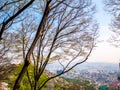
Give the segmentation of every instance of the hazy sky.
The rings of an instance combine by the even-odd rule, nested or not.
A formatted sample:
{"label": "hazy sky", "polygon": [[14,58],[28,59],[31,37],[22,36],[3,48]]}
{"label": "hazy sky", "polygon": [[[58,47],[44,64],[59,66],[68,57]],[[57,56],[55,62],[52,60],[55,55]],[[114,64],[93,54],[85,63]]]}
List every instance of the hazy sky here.
{"label": "hazy sky", "polygon": [[97,44],[97,46],[93,51],[90,58],[89,58],[88,62],[103,62],[118,63],[120,58],[119,52],[120,54],[120,48],[116,48],[113,46],[109,44],[111,43],[106,42],[112,33],[109,28],[110,28],[109,24],[110,24],[112,17],[103,9],[105,8],[103,2],[103,0],[94,0],[92,1],[96,4],[96,8],[97,12],[95,16],[99,24],[99,35],[100,33],[99,38],[99,40],[103,40],[103,42]]}

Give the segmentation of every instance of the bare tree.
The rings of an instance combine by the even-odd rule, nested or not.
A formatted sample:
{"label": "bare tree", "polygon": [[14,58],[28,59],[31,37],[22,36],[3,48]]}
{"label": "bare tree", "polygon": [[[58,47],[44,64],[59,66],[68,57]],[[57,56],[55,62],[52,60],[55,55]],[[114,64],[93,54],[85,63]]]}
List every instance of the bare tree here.
{"label": "bare tree", "polygon": [[[14,32],[14,34],[16,38],[14,43],[17,47],[14,48],[19,49],[18,52],[20,52],[20,56],[21,56],[21,54],[23,59],[21,60],[25,60],[26,53],[28,50],[31,44],[32,38],[34,38],[34,33],[36,29],[35,17],[34,19],[33,17],[28,15],[28,17],[24,20],[23,21],[20,26],[21,26],[21,28],[19,27],[16,32],[15,34]],[[33,90],[32,87],[33,89],[32,81],[31,83],[30,77],[28,71],[28,69],[26,72],[28,79],[29,82],[31,87],[31,90]]]}
{"label": "bare tree", "polygon": [[23,18],[18,17],[25,9],[31,5],[34,0],[32,0],[28,2],[28,0],[24,1],[26,0],[0,0],[0,64],[3,65],[7,65],[3,63],[10,63],[11,61],[10,62],[11,58],[10,60],[8,56],[7,58],[7,54],[10,53],[11,48],[10,50],[13,40],[13,36],[12,38],[11,29],[10,31],[11,32],[6,32],[10,29],[12,28],[11,27],[12,25],[22,20]]}
{"label": "bare tree", "polygon": [[[95,8],[91,1],[78,0],[74,1],[70,0],[69,1],[63,0],[65,1],[54,0],[50,0],[48,1],[42,1],[41,8],[42,6],[41,13],[43,10],[43,15],[41,21],[39,25],[34,39],[24,59],[25,61],[24,65],[15,83],[14,90],[18,89],[20,87],[20,83],[31,61],[33,61],[34,67],[34,80],[33,84],[34,90],[40,90],[45,84],[45,83],[54,78],[63,74],[67,72],[76,66],[86,61],[88,58],[93,48],[95,43],[94,42],[96,36],[97,24],[93,21],[92,16],[94,13],[94,8]],[[39,85],[38,83],[42,75],[46,68],[46,66],[51,62],[57,62],[61,65],[62,69],[62,72],[52,77],[50,77],[45,80]],[[78,3],[75,2],[80,2]]]}
{"label": "bare tree", "polygon": [[6,33],[6,32],[3,34],[4,40],[1,40],[0,45],[0,80],[4,80],[2,79],[6,78],[7,74],[11,72],[13,70],[12,66],[15,67],[13,66],[15,65],[11,65],[11,58],[8,58],[9,52],[7,51],[10,51],[11,41],[12,41],[12,37],[11,33]]}
{"label": "bare tree", "polygon": [[[93,17],[95,7],[92,3],[91,0],[59,0],[0,0],[1,1],[0,6],[0,17],[2,17],[0,20],[0,43],[2,43],[6,41],[5,39],[4,41],[4,35],[6,32],[13,33],[11,41],[13,43],[11,44],[16,46],[16,48],[21,49],[24,61],[24,66],[23,66],[21,71],[16,80],[13,90],[15,90],[19,89],[20,85],[21,82],[25,73],[27,72],[31,87],[34,87],[34,90],[40,90],[45,84],[47,82],[50,80],[67,72],[76,66],[86,61],[91,53],[94,46],[96,37],[97,29],[97,25],[94,21],[92,17]],[[41,79],[41,77],[45,70],[47,65],[50,63],[53,63],[56,62],[60,64],[62,68],[62,72],[61,73],[54,76],[50,77],[43,81],[39,85],[38,83]],[[29,71],[26,70],[31,62],[33,62],[34,68],[34,80],[31,85],[31,81],[29,77]],[[26,16],[27,18],[32,17],[30,16],[28,17],[28,13],[36,17],[35,21],[36,23],[29,21],[29,19],[26,20]],[[35,32],[33,33],[32,34],[33,26],[34,28]],[[12,50],[13,48],[9,49]],[[17,26],[18,28],[15,27]],[[6,45],[9,46],[11,45]]]}
{"label": "bare tree", "polygon": [[[0,14],[1,12],[0,17],[1,17],[0,22],[0,41],[2,38],[3,32],[9,28],[12,24],[16,22],[16,20],[14,19],[18,18],[19,15],[31,5],[34,1],[35,0],[29,0],[31,1],[25,0],[3,0],[5,1],[1,0],[0,0],[1,4],[0,2]],[[20,17],[19,18],[20,20]]]}
{"label": "bare tree", "polygon": [[119,4],[120,6],[120,1],[118,0],[105,0],[105,2],[104,2],[106,6],[105,9],[106,7],[106,9],[113,17],[112,23],[110,24],[111,30],[113,33],[109,40],[108,41],[113,45],[117,47],[120,47],[120,9]]}

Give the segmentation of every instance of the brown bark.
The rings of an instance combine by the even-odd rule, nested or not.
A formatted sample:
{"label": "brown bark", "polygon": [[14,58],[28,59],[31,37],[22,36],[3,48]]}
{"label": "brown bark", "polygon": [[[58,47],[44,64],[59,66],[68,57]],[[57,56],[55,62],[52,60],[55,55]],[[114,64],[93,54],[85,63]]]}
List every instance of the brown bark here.
{"label": "brown bark", "polygon": [[36,76],[36,78],[34,88],[34,90],[38,90],[38,80]]}
{"label": "brown bark", "polygon": [[21,71],[17,79],[16,80],[15,84],[13,88],[13,90],[18,90],[20,87],[20,83],[22,80],[25,73],[26,72],[29,65],[28,61],[27,63],[26,61],[25,63],[22,70]]}
{"label": "brown bark", "polygon": [[6,27],[6,25],[19,15],[26,9],[35,1],[33,0],[32,0],[29,2],[21,9],[15,14],[9,18],[4,22],[2,23],[2,27],[0,31],[0,41],[2,39],[2,35]]}
{"label": "brown bark", "polygon": [[36,35],[32,44],[27,54],[25,59],[25,63],[17,79],[16,80],[13,90],[16,90],[20,88],[20,84],[26,71],[27,71],[27,69],[30,63],[30,57],[32,53],[37,42],[41,35],[41,32],[43,32],[42,27],[43,27],[47,17],[49,13],[49,5],[52,0],[49,0],[46,4],[45,10],[43,16],[43,17],[38,28]]}

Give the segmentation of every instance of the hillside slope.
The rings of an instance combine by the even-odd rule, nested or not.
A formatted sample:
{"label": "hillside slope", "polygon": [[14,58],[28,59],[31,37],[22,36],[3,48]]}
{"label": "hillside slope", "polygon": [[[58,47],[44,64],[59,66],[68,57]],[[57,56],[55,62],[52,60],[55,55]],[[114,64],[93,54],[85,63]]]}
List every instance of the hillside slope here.
{"label": "hillside slope", "polygon": [[[95,90],[93,86],[93,84],[92,84],[88,81],[87,81],[80,79],[70,79],[61,77],[57,77],[53,79],[48,82],[42,90]],[[1,73],[3,73],[5,74],[1,76],[3,76],[3,78],[0,78],[0,84],[1,82],[0,86],[0,90],[10,90],[9,88],[12,88],[14,84],[14,82],[17,76],[18,75],[21,68],[22,64],[18,64],[20,65],[14,65],[14,67],[11,67],[10,69],[11,71],[11,68],[12,68],[13,71],[7,73],[7,74],[5,73],[4,72],[6,72],[6,70],[9,71],[8,69],[10,66],[8,68],[7,65],[4,69],[5,71],[3,72],[0,72]],[[23,79],[23,83],[22,81],[20,90],[29,90],[31,89],[29,83],[27,79],[27,78],[26,74]],[[54,74],[49,72],[49,71],[46,70],[43,75],[41,79],[43,79],[54,76]],[[32,79],[33,74],[31,73],[33,73],[32,66],[27,69],[30,69],[30,74]],[[1,89],[3,88],[7,88],[9,89]],[[8,83],[8,87],[7,85]]]}

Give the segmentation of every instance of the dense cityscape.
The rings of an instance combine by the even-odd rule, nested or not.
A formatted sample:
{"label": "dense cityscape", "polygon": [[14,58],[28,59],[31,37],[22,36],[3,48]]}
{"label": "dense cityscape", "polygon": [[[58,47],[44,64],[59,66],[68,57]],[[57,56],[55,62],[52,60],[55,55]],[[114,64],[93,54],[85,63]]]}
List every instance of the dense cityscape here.
{"label": "dense cityscape", "polygon": [[[117,89],[120,84],[119,79],[118,81],[119,74],[118,76],[119,72],[119,64],[112,64],[108,63],[110,64],[96,63],[97,64],[92,63],[88,63],[86,64],[85,64],[81,66],[79,66],[79,68],[81,67],[82,69],[79,69],[79,73],[78,70],[78,68],[77,69],[76,67],[77,71],[76,70],[72,70],[72,71],[65,74],[62,76],[69,78],[77,78],[77,79],[81,78],[85,80],[88,80],[92,83],[94,83],[96,88],[99,88],[101,86],[105,86],[115,89],[116,87]],[[61,70],[56,71],[58,72]]]}
{"label": "dense cityscape", "polygon": [[120,0],[0,0],[0,90],[120,90],[120,36]]}

